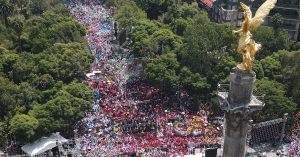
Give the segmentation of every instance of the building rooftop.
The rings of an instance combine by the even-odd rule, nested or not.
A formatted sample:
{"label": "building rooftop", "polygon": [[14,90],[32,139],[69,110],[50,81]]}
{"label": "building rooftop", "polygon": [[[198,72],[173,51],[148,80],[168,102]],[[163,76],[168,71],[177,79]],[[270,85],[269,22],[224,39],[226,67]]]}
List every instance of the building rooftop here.
{"label": "building rooftop", "polygon": [[213,6],[213,0],[201,0],[201,2],[209,8],[212,8]]}

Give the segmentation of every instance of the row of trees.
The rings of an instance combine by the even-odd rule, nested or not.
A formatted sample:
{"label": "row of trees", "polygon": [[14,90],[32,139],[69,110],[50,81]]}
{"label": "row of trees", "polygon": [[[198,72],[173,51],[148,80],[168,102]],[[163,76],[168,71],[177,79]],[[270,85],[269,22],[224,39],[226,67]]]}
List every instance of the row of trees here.
{"label": "row of trees", "polygon": [[74,124],[83,117],[85,111],[90,110],[90,102],[92,99],[92,92],[89,87],[81,82],[89,68],[92,57],[84,40],[85,30],[80,24],[71,17],[62,3],[57,0],[0,0],[1,15],[0,32],[0,135],[0,147],[6,147],[15,136],[18,143],[26,143],[42,136],[46,136],[53,132],[60,132],[67,137],[71,137]]}
{"label": "row of trees", "polygon": [[[161,0],[157,3],[152,0],[145,0],[141,2],[126,0],[119,0],[115,17],[121,26],[129,30],[129,36],[132,42],[131,49],[136,56],[146,58],[144,77],[153,85],[167,92],[173,94],[177,91],[186,91],[196,100],[197,104],[209,104],[212,106],[217,106],[215,91],[218,83],[229,83],[228,76],[233,67],[243,60],[242,58],[236,51],[238,36],[232,34],[232,30],[237,29],[231,26],[215,23],[210,21],[205,11],[201,10],[195,2],[191,1],[185,1],[169,3],[167,0]],[[299,60],[300,51],[297,43],[290,40],[287,32],[280,28],[280,15],[275,14],[273,18],[274,28],[270,27],[262,27],[257,30],[254,35],[255,40],[259,42],[263,45],[263,49],[257,54],[253,69],[257,74],[256,90],[265,95],[266,106],[262,112],[258,113],[253,117],[255,121],[262,121],[282,117],[286,111],[292,115],[300,108],[299,76],[300,68]],[[167,9],[158,5],[168,4]],[[150,11],[156,10],[156,16]],[[157,5],[150,5],[153,3]]]}

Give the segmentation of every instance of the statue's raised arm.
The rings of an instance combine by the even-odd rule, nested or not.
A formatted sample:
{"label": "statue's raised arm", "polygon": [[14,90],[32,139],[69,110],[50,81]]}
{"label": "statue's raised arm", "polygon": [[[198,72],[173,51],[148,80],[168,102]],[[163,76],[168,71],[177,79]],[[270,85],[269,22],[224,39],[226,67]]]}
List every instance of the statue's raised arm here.
{"label": "statue's raised arm", "polygon": [[240,30],[236,31],[233,32],[235,33],[239,33],[240,38],[239,40],[239,44],[237,49],[238,53],[242,54],[243,56],[243,63],[237,65],[238,68],[242,70],[248,70],[252,69],[253,60],[254,60],[255,53],[261,49],[261,45],[256,43],[252,38],[252,34],[251,32],[256,30],[264,21],[264,20],[269,13],[271,9],[275,7],[277,0],[266,0],[258,9],[255,15],[252,19],[252,13],[250,7],[241,2],[240,4],[242,9],[243,9],[244,19]]}

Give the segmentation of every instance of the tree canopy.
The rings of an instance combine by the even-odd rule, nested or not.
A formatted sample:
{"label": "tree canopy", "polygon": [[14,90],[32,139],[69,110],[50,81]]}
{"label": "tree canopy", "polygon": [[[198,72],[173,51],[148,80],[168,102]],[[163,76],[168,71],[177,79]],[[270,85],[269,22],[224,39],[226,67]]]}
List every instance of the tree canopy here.
{"label": "tree canopy", "polygon": [[39,124],[39,121],[35,118],[28,115],[22,114],[16,114],[10,121],[10,127],[11,133],[13,133],[18,139],[19,140],[24,143],[29,142],[35,135],[35,131]]}
{"label": "tree canopy", "polygon": [[146,18],[146,16],[145,12],[138,7],[134,2],[130,1],[128,2],[127,2],[118,9],[115,15],[116,20],[117,20],[121,27],[129,29],[133,29],[132,28],[137,22]]}
{"label": "tree canopy", "polygon": [[0,32],[0,105],[1,109],[0,114],[0,147],[5,147],[9,142],[8,135],[14,135],[19,142],[26,143],[42,136],[46,136],[55,131],[62,132],[64,136],[68,138],[72,136],[73,125],[84,116],[82,114],[90,109],[91,91],[89,87],[81,82],[89,68],[92,61],[92,56],[83,37],[85,34],[85,29],[76,21],[70,16],[68,11],[61,2],[54,0],[0,0],[1,15]]}
{"label": "tree canopy", "polygon": [[284,113],[288,113],[292,115],[294,114],[297,109],[297,106],[290,98],[286,97],[286,87],[282,84],[278,82],[270,80],[264,79],[256,81],[256,87],[258,92],[265,95],[265,101],[266,105],[263,109],[263,111],[260,115],[259,121],[272,120],[270,119],[278,118],[282,117]]}
{"label": "tree canopy", "polygon": [[[42,135],[46,133],[48,134],[59,131],[66,130],[60,134],[67,136],[67,137],[73,134],[72,129],[73,131],[73,126],[79,119],[83,118],[84,112],[90,109],[90,102],[87,100],[85,100],[81,97],[75,97],[78,96],[82,96],[86,92],[93,92],[90,90],[84,90],[88,88],[82,88],[80,92],[75,94],[73,88],[77,85],[72,85],[64,88],[69,90],[72,94],[68,93],[67,91],[63,89],[57,93],[57,94],[54,98],[43,105],[35,105],[33,109],[29,114],[38,119],[41,124],[37,128],[38,134]],[[76,86],[81,86],[80,84]],[[73,94],[77,96],[73,96]],[[85,97],[88,98],[90,97]]]}

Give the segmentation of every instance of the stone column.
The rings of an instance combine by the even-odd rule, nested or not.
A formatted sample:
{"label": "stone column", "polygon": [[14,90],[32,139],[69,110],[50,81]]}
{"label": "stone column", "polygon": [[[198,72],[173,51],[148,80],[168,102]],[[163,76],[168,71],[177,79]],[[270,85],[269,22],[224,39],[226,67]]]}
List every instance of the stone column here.
{"label": "stone column", "polygon": [[247,140],[247,136],[249,123],[248,116],[243,114],[244,113],[225,113],[225,133],[224,142],[223,153],[223,157],[244,157],[245,155],[245,148]]}
{"label": "stone column", "polygon": [[252,98],[253,92],[253,85],[256,78],[256,74],[252,71],[244,71],[237,69],[239,68],[233,68],[230,74],[230,86],[228,99],[230,104],[231,107],[232,105],[232,108],[239,107],[247,107],[250,102]]}
{"label": "stone column", "polygon": [[225,133],[224,140],[223,157],[244,157],[246,150],[245,151],[246,146],[247,138],[249,123],[250,115],[249,117],[250,111],[249,103],[250,105],[253,98],[253,85],[257,75],[252,71],[244,71],[237,69],[239,68],[234,68],[230,74],[230,83],[228,96],[227,101],[228,99],[228,108],[225,114]]}

